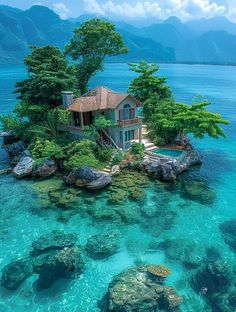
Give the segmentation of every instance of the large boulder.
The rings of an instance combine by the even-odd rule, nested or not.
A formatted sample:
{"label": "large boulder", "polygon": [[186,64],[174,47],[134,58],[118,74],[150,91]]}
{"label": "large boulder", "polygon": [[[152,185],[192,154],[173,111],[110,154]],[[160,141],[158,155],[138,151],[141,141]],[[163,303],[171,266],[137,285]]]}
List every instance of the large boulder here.
{"label": "large boulder", "polygon": [[88,189],[95,190],[103,188],[110,184],[111,184],[112,180],[111,181],[111,176],[107,174],[93,169],[85,166],[79,170],[72,172],[66,176],[64,176],[64,182],[69,185],[75,184],[75,185],[80,187],[84,187]]}
{"label": "large boulder", "polygon": [[[107,292],[103,298],[99,303],[99,307],[102,312],[116,311],[129,312],[135,311],[136,312],[179,311],[179,307],[182,302],[182,298],[177,294],[173,287],[168,287],[163,285],[163,280],[166,276],[167,271],[163,266],[147,265],[130,269],[116,276],[110,284]],[[160,274],[162,279],[160,284]]]}
{"label": "large boulder", "polygon": [[189,169],[190,166],[202,163],[201,157],[197,151],[192,149],[188,151],[184,151],[185,154],[179,159],[177,159],[170,157],[152,156],[154,155],[147,154],[139,166],[139,170],[140,169],[146,172],[150,175],[165,181],[172,181],[176,180],[177,175],[178,175],[185,171]]}
{"label": "large boulder", "polygon": [[28,157],[25,157],[21,158],[20,162],[13,168],[13,172],[14,176],[18,179],[25,178],[23,177],[30,176],[32,174],[33,170],[34,160],[30,157],[26,156]]}
{"label": "large boulder", "polygon": [[232,219],[234,220],[231,220],[224,222],[220,225],[220,229],[224,239],[227,244],[236,252],[236,219]]}
{"label": "large boulder", "polygon": [[57,168],[56,164],[54,160],[46,160],[34,170],[33,173],[34,176],[44,177],[48,177],[53,175],[57,170]]}
{"label": "large boulder", "polygon": [[39,275],[38,282],[38,287],[41,289],[50,288],[57,279],[62,278],[68,278],[75,277],[75,275],[82,274],[84,270],[85,265],[80,249],[76,246],[71,247],[66,247],[60,250],[52,250],[44,253],[34,258],[33,263],[33,272]]}
{"label": "large boulder", "polygon": [[90,257],[95,259],[108,257],[114,254],[118,251],[119,247],[120,232],[118,231],[111,231],[113,232],[104,233],[95,235],[89,238],[86,245],[86,249]]}
{"label": "large boulder", "polygon": [[9,145],[7,149],[10,157],[18,156],[22,154],[25,150],[27,147],[27,146],[23,141],[19,141]]}
{"label": "large boulder", "polygon": [[0,282],[2,286],[10,290],[17,290],[20,286],[27,278],[31,276],[33,272],[32,269],[32,265],[30,260],[28,259],[22,259],[10,263],[3,268],[2,270],[2,274]]}
{"label": "large boulder", "polygon": [[198,165],[202,163],[202,157],[196,150],[192,149],[193,150],[188,151],[185,157],[185,162],[188,163],[189,166]]}
{"label": "large boulder", "polygon": [[33,255],[37,255],[51,250],[60,250],[64,248],[65,247],[69,247],[74,246],[77,240],[77,235],[73,233],[69,234],[64,233],[63,231],[58,230],[54,230],[50,233],[48,233],[39,237],[38,240],[34,241],[32,244],[33,251],[32,253]]}

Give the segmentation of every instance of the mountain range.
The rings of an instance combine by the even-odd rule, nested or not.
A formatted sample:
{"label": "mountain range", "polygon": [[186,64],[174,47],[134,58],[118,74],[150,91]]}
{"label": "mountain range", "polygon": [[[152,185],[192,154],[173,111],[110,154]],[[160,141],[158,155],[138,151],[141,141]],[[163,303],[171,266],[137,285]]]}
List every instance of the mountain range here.
{"label": "mountain range", "polygon": [[[218,17],[191,21],[184,23],[174,16],[164,20],[158,20],[153,24],[149,26],[136,26],[120,21],[112,21],[123,37],[129,49],[128,55],[122,55],[110,58],[106,61],[126,62],[129,61],[138,61],[141,59],[145,59],[149,61],[175,63],[192,63],[215,64],[236,64],[236,25],[223,17]],[[95,17],[91,15],[83,15],[75,19],[63,20],[53,11],[48,8],[43,6],[36,5],[25,11],[7,6],[0,6],[0,63],[5,64],[22,63],[24,57],[29,51],[29,45],[40,45],[53,44],[63,49],[65,45],[70,39],[73,33],[73,30],[86,20]]]}

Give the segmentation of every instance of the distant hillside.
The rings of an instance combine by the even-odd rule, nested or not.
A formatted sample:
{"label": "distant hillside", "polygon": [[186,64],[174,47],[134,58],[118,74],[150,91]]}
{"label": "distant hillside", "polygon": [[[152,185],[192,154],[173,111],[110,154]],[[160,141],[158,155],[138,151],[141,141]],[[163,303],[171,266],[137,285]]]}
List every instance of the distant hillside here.
{"label": "distant hillside", "polygon": [[[75,18],[74,22],[61,20],[59,16],[53,11],[45,7],[35,5],[28,10],[24,11],[6,6],[0,6],[0,63],[2,64],[22,62],[24,56],[28,53],[30,45],[40,45],[53,44],[63,49],[66,43],[70,40],[74,28],[78,26],[81,20]],[[120,28],[120,30],[130,51],[128,55],[116,57],[112,60],[117,61],[137,61],[141,59],[147,59],[151,61],[162,62],[160,61],[170,62],[175,61],[175,57],[173,49],[165,48],[160,44],[148,38],[143,38],[128,32]],[[82,19],[83,21],[87,19],[92,16],[87,16]]]}
{"label": "distant hillside", "polygon": [[65,44],[70,39],[74,24],[67,21],[62,21],[57,14],[56,14],[51,10],[45,7],[39,6],[33,6],[30,10],[24,11],[5,6],[0,6],[0,63],[20,62],[24,56],[29,50],[29,45],[40,45],[53,44],[62,48]]}
{"label": "distant hillside", "polygon": [[[210,19],[203,19],[196,21],[192,21],[185,23],[174,16],[164,21],[158,20],[150,26],[142,27],[138,28],[123,21],[113,21],[118,31],[122,34],[130,52],[126,55],[122,55],[107,59],[107,61],[125,62],[129,61],[138,61],[144,59],[155,62],[226,64],[236,64],[236,25],[223,17],[217,17]],[[25,11],[5,6],[0,6],[0,63],[17,63],[22,62],[24,56],[28,53],[30,45],[40,45],[53,44],[63,49],[66,43],[70,40],[74,28],[79,26],[81,23],[95,16],[89,15],[83,15],[75,19],[71,19],[67,21],[63,20],[53,11],[46,7],[36,5]]]}

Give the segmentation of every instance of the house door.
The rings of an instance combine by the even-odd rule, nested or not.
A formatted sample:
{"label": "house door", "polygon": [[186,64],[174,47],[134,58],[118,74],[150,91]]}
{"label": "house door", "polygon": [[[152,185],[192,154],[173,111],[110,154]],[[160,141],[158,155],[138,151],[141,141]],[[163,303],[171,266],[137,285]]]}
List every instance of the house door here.
{"label": "house door", "polygon": [[74,112],[73,114],[74,124],[76,127],[81,125],[80,122],[80,116],[79,112]]}
{"label": "house door", "polygon": [[88,126],[92,124],[93,122],[93,116],[92,112],[85,112],[84,114],[83,112],[84,124],[84,125]]}

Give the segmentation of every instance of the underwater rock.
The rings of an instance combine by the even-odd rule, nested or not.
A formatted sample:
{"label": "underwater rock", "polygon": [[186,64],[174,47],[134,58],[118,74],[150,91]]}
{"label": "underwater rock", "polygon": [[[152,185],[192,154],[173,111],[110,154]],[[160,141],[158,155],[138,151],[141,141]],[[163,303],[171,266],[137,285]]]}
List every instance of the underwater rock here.
{"label": "underwater rock", "polygon": [[12,262],[5,266],[2,270],[2,274],[0,282],[2,286],[10,290],[17,290],[24,281],[33,274],[32,265],[31,261],[28,259],[22,259]]}
{"label": "underwater rock", "polygon": [[197,201],[203,204],[211,204],[214,202],[215,198],[215,193],[209,187],[206,181],[192,178],[190,178],[182,182],[182,191],[181,195],[185,198],[191,199],[192,200]]}
{"label": "underwater rock", "polygon": [[60,250],[51,250],[38,256],[33,259],[33,272],[39,275],[38,281],[38,287],[41,289],[50,288],[54,281],[55,281],[59,278],[70,278],[76,276],[74,275],[82,274],[84,270],[85,264],[80,249],[76,246],[71,247],[65,247]]}
{"label": "underwater rock", "polygon": [[86,249],[88,253],[89,256],[94,259],[105,258],[106,258],[114,254],[118,251],[119,247],[120,236],[120,232],[116,230],[107,233],[103,233],[95,235],[89,238],[86,245]]}
{"label": "underwater rock", "polygon": [[235,219],[224,222],[220,226],[220,230],[226,243],[236,252],[236,219]]}
{"label": "underwater rock", "polygon": [[36,176],[43,177],[47,177],[51,176],[57,171],[57,167],[55,161],[53,160],[45,160],[44,162],[33,171],[33,175]]}
{"label": "underwater rock", "polygon": [[217,261],[208,264],[200,271],[198,271],[192,279],[191,284],[194,290],[199,293],[200,292],[204,289],[206,290],[205,293],[206,296],[211,296],[212,294],[220,292],[225,290],[230,284],[230,277],[229,266],[227,262],[225,261]]}
{"label": "underwater rock", "polygon": [[[188,269],[195,269],[201,265],[203,260],[203,257],[201,256],[202,252],[196,244],[192,243],[189,242],[184,239],[167,239],[167,240],[160,242],[159,247],[163,249],[167,258],[171,260],[177,261],[181,261],[185,268]],[[197,253],[201,251],[200,255]]]}
{"label": "underwater rock", "polygon": [[21,156],[23,152],[24,152],[27,147],[27,146],[23,141],[19,141],[14,143],[13,143],[8,146],[7,149],[8,152],[10,157],[19,156]]}
{"label": "underwater rock", "polygon": [[1,169],[0,172],[0,177],[2,175],[6,175],[12,172],[12,168],[7,168],[5,169]]}
{"label": "underwater rock", "polygon": [[110,184],[111,184],[112,180],[111,181],[111,176],[102,172],[95,170],[91,168],[83,166],[80,170],[79,170],[69,173],[66,177],[65,175],[63,179],[66,184],[70,185],[75,184],[76,186],[83,187],[88,188],[86,189],[97,190],[103,188]]}
{"label": "underwater rock", "polygon": [[157,277],[148,271],[149,265],[129,269],[126,271],[116,276],[110,284],[107,292],[101,301],[98,302],[98,306],[102,312],[116,311],[129,312],[135,311],[140,312],[155,312],[164,310],[165,311],[179,311],[179,307],[182,302],[182,298],[177,294],[174,288],[160,284],[156,278]]}
{"label": "underwater rock", "polygon": [[137,210],[137,207],[128,206],[126,207],[122,207],[118,210],[119,216],[120,214],[121,219],[124,223],[133,224],[139,223],[141,219],[141,215],[140,214]]}
{"label": "underwater rock", "polygon": [[58,230],[54,230],[51,232],[46,234],[39,237],[38,240],[34,241],[32,244],[33,251],[33,255],[37,255],[47,251],[54,250],[59,250],[64,248],[65,247],[69,247],[74,246],[77,240],[77,235],[73,233],[71,234],[67,234],[62,231]]}
{"label": "underwater rock", "polygon": [[127,201],[127,192],[121,189],[119,190],[118,190],[112,193],[109,199],[108,200],[108,204],[112,204],[113,206],[113,204],[117,205],[118,204],[122,204],[126,199]]}
{"label": "underwater rock", "polygon": [[221,293],[213,294],[213,296],[211,298],[211,302],[213,309],[213,311],[222,312],[229,312],[236,311],[236,293],[235,289],[230,289],[232,290],[229,290],[225,293],[219,292]]}
{"label": "underwater rock", "polygon": [[129,193],[130,200],[131,199],[135,201],[144,201],[146,196],[146,195],[145,191],[141,188],[137,187],[132,187],[134,188],[130,188]]}
{"label": "underwater rock", "polygon": [[34,160],[30,157],[23,157],[17,165],[13,168],[13,172],[14,176],[18,179],[25,178],[23,177],[29,176],[31,175],[33,170]]}

